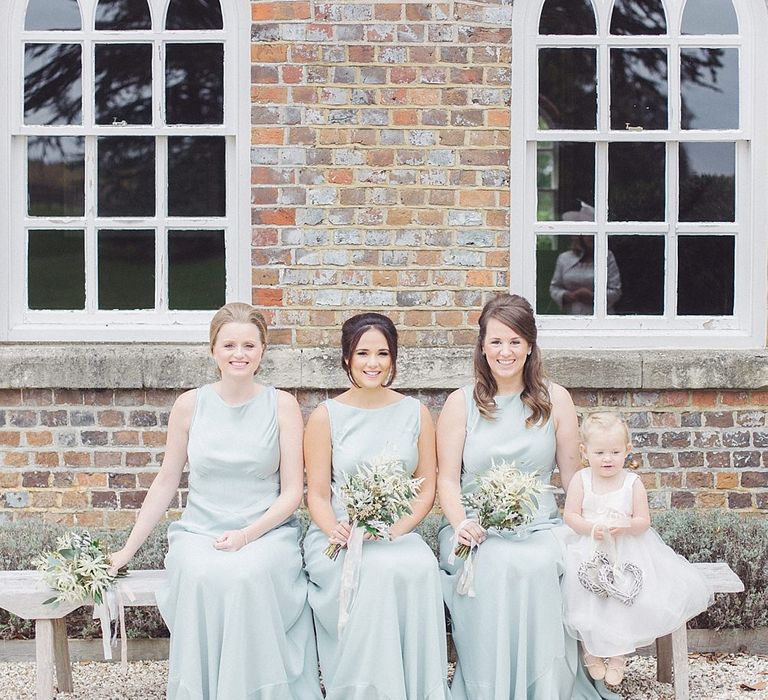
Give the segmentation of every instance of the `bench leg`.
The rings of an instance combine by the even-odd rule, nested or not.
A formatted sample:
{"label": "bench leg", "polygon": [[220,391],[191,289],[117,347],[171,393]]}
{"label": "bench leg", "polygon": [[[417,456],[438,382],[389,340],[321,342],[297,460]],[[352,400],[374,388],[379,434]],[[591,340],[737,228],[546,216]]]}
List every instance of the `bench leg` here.
{"label": "bench leg", "polygon": [[674,674],[674,680],[675,700],[689,700],[689,666],[687,642],[687,629],[685,623],[672,633],[672,651]]}
{"label": "bench leg", "polygon": [[658,682],[672,683],[672,634],[656,638],[657,675]]}
{"label": "bench leg", "polygon": [[51,700],[55,697],[54,680],[54,634],[53,619],[36,619],[35,624],[36,672],[36,700]]}
{"label": "bench leg", "polygon": [[55,666],[59,692],[66,693],[73,692],[72,673],[68,644],[65,618],[53,619],[53,637]]}

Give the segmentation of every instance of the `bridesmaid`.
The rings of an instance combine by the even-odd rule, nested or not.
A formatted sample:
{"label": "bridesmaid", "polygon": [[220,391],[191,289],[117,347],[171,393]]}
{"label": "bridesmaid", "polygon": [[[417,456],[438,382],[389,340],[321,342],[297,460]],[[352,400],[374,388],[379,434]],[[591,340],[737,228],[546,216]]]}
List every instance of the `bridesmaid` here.
{"label": "bridesmaid", "polygon": [[[303,544],[309,580],[309,599],[314,615],[320,661],[328,700],[444,700],[450,697],[446,679],[446,642],[443,604],[437,563],[429,547],[413,529],[433,507],[436,477],[434,430],[430,415],[423,405],[390,389],[396,373],[397,332],[391,320],[379,313],[363,313],[350,318],[342,326],[342,365],[353,387],[320,405],[310,416],[305,436],[309,509],[313,522]],[[353,607],[340,638],[337,632],[341,572],[346,554],[345,549],[334,562],[323,553],[330,542],[345,545],[352,530],[335,492],[345,474],[384,453],[399,458],[408,472],[424,479],[419,496],[412,504],[413,514],[396,522],[390,529],[391,541],[371,540],[364,541],[359,583]]]}
{"label": "bridesmaid", "polygon": [[[547,484],[556,464],[565,489],[578,467],[578,421],[570,395],[563,387],[545,381],[532,308],[522,296],[503,294],[486,303],[479,320],[480,329],[474,355],[475,383],[451,393],[438,420],[439,498],[446,519],[439,534],[444,596],[450,611],[458,661],[451,689],[454,700],[590,700],[602,697],[590,683],[579,663],[576,641],[564,632],[561,608],[560,578],[563,572],[562,554],[551,528],[561,522],[552,492],[542,493],[534,520],[519,534],[488,535],[478,523],[468,519],[460,497],[473,489],[474,481],[497,461],[514,462],[520,470],[539,472],[542,483]],[[457,540],[461,544],[481,543],[475,558],[474,586],[476,597],[463,596],[455,591],[462,560],[448,561]],[[606,698],[619,698],[600,687]]]}
{"label": "bridesmaid", "polygon": [[303,492],[302,420],[297,403],[290,394],[253,382],[266,346],[266,324],[262,315],[249,304],[230,303],[218,310],[210,325],[210,350],[221,374],[219,381],[182,394],[171,409],[164,463],[148,492],[135,525],[123,549],[111,554],[115,568],[127,563],[163,515],[177,491],[186,461],[190,469],[188,502],[180,520],[169,526],[169,550],[165,560],[169,585],[157,595],[158,606],[171,632],[168,699],[184,700],[321,699],[306,581],[299,548],[299,527],[293,516]]}

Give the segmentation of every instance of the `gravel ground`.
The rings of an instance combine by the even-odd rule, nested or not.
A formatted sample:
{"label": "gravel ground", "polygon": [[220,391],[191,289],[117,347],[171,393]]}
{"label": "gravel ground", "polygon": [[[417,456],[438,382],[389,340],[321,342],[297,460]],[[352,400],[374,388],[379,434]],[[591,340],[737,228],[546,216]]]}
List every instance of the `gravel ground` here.
{"label": "gravel ground", "polygon": [[[74,694],[57,694],[57,700],[161,700],[165,697],[165,685],[167,674],[167,661],[142,661],[129,663],[129,672],[123,675],[119,665],[100,662],[82,662],[73,665]],[[691,697],[695,700],[728,700],[735,699],[768,700],[768,656],[708,654],[691,654]],[[672,685],[655,682],[655,662],[653,658],[636,656],[629,660],[625,680],[618,691],[625,700],[672,700],[674,696]],[[34,663],[0,663],[0,699],[5,700],[34,700]]]}

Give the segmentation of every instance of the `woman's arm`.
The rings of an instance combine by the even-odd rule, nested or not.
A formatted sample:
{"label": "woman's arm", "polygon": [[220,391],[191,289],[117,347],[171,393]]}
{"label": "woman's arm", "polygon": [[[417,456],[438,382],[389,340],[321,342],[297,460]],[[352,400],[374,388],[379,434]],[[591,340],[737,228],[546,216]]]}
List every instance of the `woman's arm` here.
{"label": "woman's arm", "polygon": [[118,569],[127,564],[144,542],[165,513],[178,488],[187,458],[188,435],[195,406],[197,389],[183,393],[175,402],[170,413],[165,451],[161,467],[146,495],[135,524],[123,548],[111,554],[110,559],[114,568]]}
{"label": "woman's arm", "polygon": [[582,516],[583,498],[584,496],[583,483],[581,478],[572,479],[566,498],[563,515],[565,523],[578,534],[588,536],[592,533],[593,523],[587,520]]}
{"label": "woman's arm", "polygon": [[561,385],[551,384],[550,389],[550,396],[552,404],[552,416],[554,424],[556,437],[556,463],[558,467],[563,488],[567,492],[573,476],[580,467],[579,452],[579,437],[578,420],[574,405],[570,395]]}
{"label": "woman's arm", "polygon": [[418,465],[412,477],[423,479],[417,497],[411,501],[412,514],[401,517],[390,529],[390,535],[393,539],[397,537],[412,531],[424,518],[430,511],[434,503],[437,477],[435,436],[434,423],[428,410],[424,405],[420,405],[420,431],[418,439]]}
{"label": "woman's arm", "polygon": [[302,451],[303,421],[298,404],[294,397],[283,391],[277,390],[277,417],[279,432],[280,466],[280,493],[265,513],[254,522],[239,530],[226,531],[215,541],[214,546],[218,549],[226,551],[237,551],[247,543],[255,540],[282,523],[295,512],[299,505],[303,494],[303,456]]}

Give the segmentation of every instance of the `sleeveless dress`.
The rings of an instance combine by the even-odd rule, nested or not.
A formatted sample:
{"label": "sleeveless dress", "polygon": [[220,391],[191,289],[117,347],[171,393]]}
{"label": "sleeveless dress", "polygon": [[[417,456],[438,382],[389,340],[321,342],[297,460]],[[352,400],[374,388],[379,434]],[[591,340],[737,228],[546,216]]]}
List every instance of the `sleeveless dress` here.
{"label": "sleeveless dress", "polygon": [[[655,531],[650,529],[639,535],[621,534],[615,538],[616,563],[631,562],[642,570],[642,588],[631,607],[612,597],[602,598],[583,587],[578,580],[579,565],[591,559],[595,548],[610,551],[605,542],[593,543],[591,537],[579,535],[566,526],[564,542],[566,547],[566,572],[563,582],[564,620],[569,633],[581,640],[588,652],[599,657],[610,657],[631,653],[638,647],[652,643],[656,638],[670,633],[688,620],[705,610],[711,603],[713,594],[706,580],[689,562],[666,545]],[[592,473],[590,469],[582,469],[575,478],[581,478],[584,489],[582,512],[584,519],[594,521],[609,513],[631,517],[633,508],[633,486],[639,477],[626,471],[620,488],[604,494],[596,494],[592,487]]]}
{"label": "sleeveless dress", "polygon": [[[320,661],[327,700],[448,700],[445,620],[438,567],[432,551],[417,533],[409,533],[390,541],[364,541],[359,583],[349,619],[339,640],[337,632],[340,580],[346,549],[342,549],[335,562],[325,555],[328,539],[321,529],[312,523],[304,542],[306,566],[309,577],[309,599],[314,615]],[[335,492],[347,472],[356,472],[360,465],[385,453],[399,458],[407,472],[413,473],[417,467],[421,406],[417,400],[407,396],[396,403],[376,409],[356,408],[331,399],[325,402],[330,421],[332,446],[332,485]],[[334,492],[332,503],[338,519],[346,519],[346,513]]]}
{"label": "sleeveless dress", "polygon": [[293,518],[235,552],[216,551],[212,542],[226,530],[242,528],[258,519],[278,497],[280,486],[276,389],[268,386],[242,406],[230,406],[221,399],[210,384],[199,388],[188,440],[189,497],[182,517],[168,528],[169,550],[165,560],[169,585],[157,594],[158,607],[171,632],[167,698],[175,700],[288,700],[321,698],[310,611],[307,604],[307,587],[299,546],[299,527]]}
{"label": "sleeveless dress", "polygon": [[[480,545],[475,558],[474,598],[458,594],[455,587],[464,560],[448,563],[453,544],[454,530],[445,520],[439,532],[440,554],[444,597],[450,612],[453,641],[457,650],[458,660],[451,689],[453,700],[596,700],[601,697],[619,699],[599,682],[599,692],[588,679],[580,663],[576,640],[566,633],[562,621],[560,579],[564,571],[561,547],[552,530],[561,523],[553,492],[546,491],[538,498],[538,510],[532,522],[516,531],[489,532],[487,540]],[[545,424],[526,428],[525,419],[530,413],[519,394],[496,396],[497,411],[495,421],[481,417],[473,398],[473,386],[463,387],[467,415],[462,474],[462,493],[470,493],[475,487],[475,479],[491,467],[494,460],[512,462],[522,471],[539,473],[542,484],[548,484],[555,465],[555,428],[551,417]]]}

